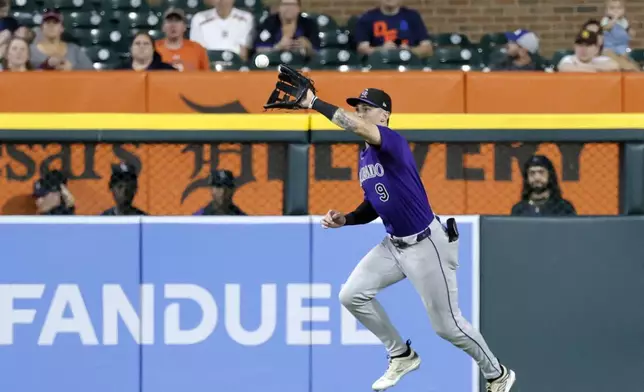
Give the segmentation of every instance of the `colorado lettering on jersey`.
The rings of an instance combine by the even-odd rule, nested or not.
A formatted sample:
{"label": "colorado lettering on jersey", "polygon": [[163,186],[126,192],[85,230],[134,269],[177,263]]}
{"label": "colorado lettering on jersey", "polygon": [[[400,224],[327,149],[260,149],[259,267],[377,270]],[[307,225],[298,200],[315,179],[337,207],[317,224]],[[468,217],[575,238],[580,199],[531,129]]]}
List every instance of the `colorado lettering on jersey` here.
{"label": "colorado lettering on jersey", "polygon": [[383,166],[379,163],[374,164],[370,164],[366,165],[360,169],[359,174],[359,179],[362,187],[363,182],[369,179],[379,177],[383,177],[385,173]]}

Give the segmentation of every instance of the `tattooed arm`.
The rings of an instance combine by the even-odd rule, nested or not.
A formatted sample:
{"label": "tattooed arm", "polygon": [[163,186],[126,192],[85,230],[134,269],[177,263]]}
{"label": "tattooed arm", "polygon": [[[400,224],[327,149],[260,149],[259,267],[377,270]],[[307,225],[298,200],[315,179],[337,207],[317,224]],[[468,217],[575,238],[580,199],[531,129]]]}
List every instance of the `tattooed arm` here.
{"label": "tattooed arm", "polygon": [[381,138],[380,131],[376,125],[371,123],[366,122],[354,113],[348,112],[341,108],[323,101],[317,97],[309,90],[306,98],[302,101],[301,106],[306,108],[313,109],[324,115],[336,125],[346,130],[354,133],[366,140],[369,144],[377,146],[381,144]]}
{"label": "tattooed arm", "polygon": [[366,122],[354,113],[348,112],[341,108],[338,108],[335,112],[331,119],[332,122],[338,126],[348,131],[355,133],[367,141],[370,145],[380,145],[381,141],[381,136],[380,131],[376,125]]}

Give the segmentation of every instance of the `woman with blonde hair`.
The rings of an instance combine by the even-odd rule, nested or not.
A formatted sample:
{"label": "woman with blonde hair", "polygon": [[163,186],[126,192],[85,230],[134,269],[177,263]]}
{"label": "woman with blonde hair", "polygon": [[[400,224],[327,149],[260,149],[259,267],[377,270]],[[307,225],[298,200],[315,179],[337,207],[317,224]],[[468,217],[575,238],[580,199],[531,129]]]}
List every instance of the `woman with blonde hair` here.
{"label": "woman with blonde hair", "polygon": [[1,71],[22,72],[33,70],[30,61],[29,44],[24,39],[17,37],[12,37],[7,45],[6,50],[0,61],[0,67]]}

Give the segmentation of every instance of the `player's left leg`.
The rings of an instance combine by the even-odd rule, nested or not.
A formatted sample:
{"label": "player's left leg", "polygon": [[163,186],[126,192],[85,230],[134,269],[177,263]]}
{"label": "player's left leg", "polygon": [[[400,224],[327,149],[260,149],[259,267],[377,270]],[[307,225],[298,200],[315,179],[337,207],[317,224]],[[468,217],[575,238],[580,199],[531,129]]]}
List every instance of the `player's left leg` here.
{"label": "player's left leg", "polygon": [[429,238],[404,249],[397,250],[399,261],[401,268],[421,297],[429,315],[432,326],[437,334],[463,350],[473,358],[478,364],[484,377],[488,380],[488,391],[495,392],[508,392],[514,382],[515,374],[500,364],[480,333],[463,316],[458,305],[458,293],[456,277],[456,270],[458,266],[458,242],[450,242],[440,223],[435,220],[430,227],[432,233]]}

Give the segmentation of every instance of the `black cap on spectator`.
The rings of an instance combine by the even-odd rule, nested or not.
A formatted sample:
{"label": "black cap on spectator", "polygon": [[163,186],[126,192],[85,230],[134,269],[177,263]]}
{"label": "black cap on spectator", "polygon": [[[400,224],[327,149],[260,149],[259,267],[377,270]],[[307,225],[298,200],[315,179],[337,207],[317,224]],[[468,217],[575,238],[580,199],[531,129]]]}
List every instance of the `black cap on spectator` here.
{"label": "black cap on spectator", "polygon": [[549,171],[554,171],[554,165],[550,159],[543,155],[534,155],[524,164],[524,172],[526,173],[529,168],[537,166],[545,168]]}
{"label": "black cap on spectator", "polygon": [[44,175],[45,182],[46,181],[52,184],[56,187],[59,188],[61,184],[67,185],[67,176],[62,172],[58,170],[53,170],[48,172]]}
{"label": "black cap on spectator", "polygon": [[61,184],[67,184],[67,176],[58,170],[52,170],[44,174],[42,178],[35,181],[33,189],[33,196],[37,198],[42,197],[46,195],[51,192],[60,191]]}
{"label": "black cap on spectator", "polygon": [[209,185],[216,187],[221,187],[234,188],[235,184],[234,177],[231,171],[227,170],[216,170],[211,173],[209,180]]}
{"label": "black cap on spectator", "polygon": [[597,45],[599,41],[597,33],[587,30],[582,30],[578,35],[575,40],[575,44],[582,45]]}
{"label": "black cap on spectator", "polygon": [[120,182],[132,183],[136,183],[138,179],[138,172],[136,168],[132,165],[128,163],[124,162],[118,164],[113,164],[111,168],[112,172],[109,184],[109,187],[112,188],[116,184]]}
{"label": "black cap on spectator", "polygon": [[32,194],[34,198],[38,198],[46,196],[48,194],[54,190],[51,188],[43,178],[42,178],[35,181],[33,187],[33,192]]}

